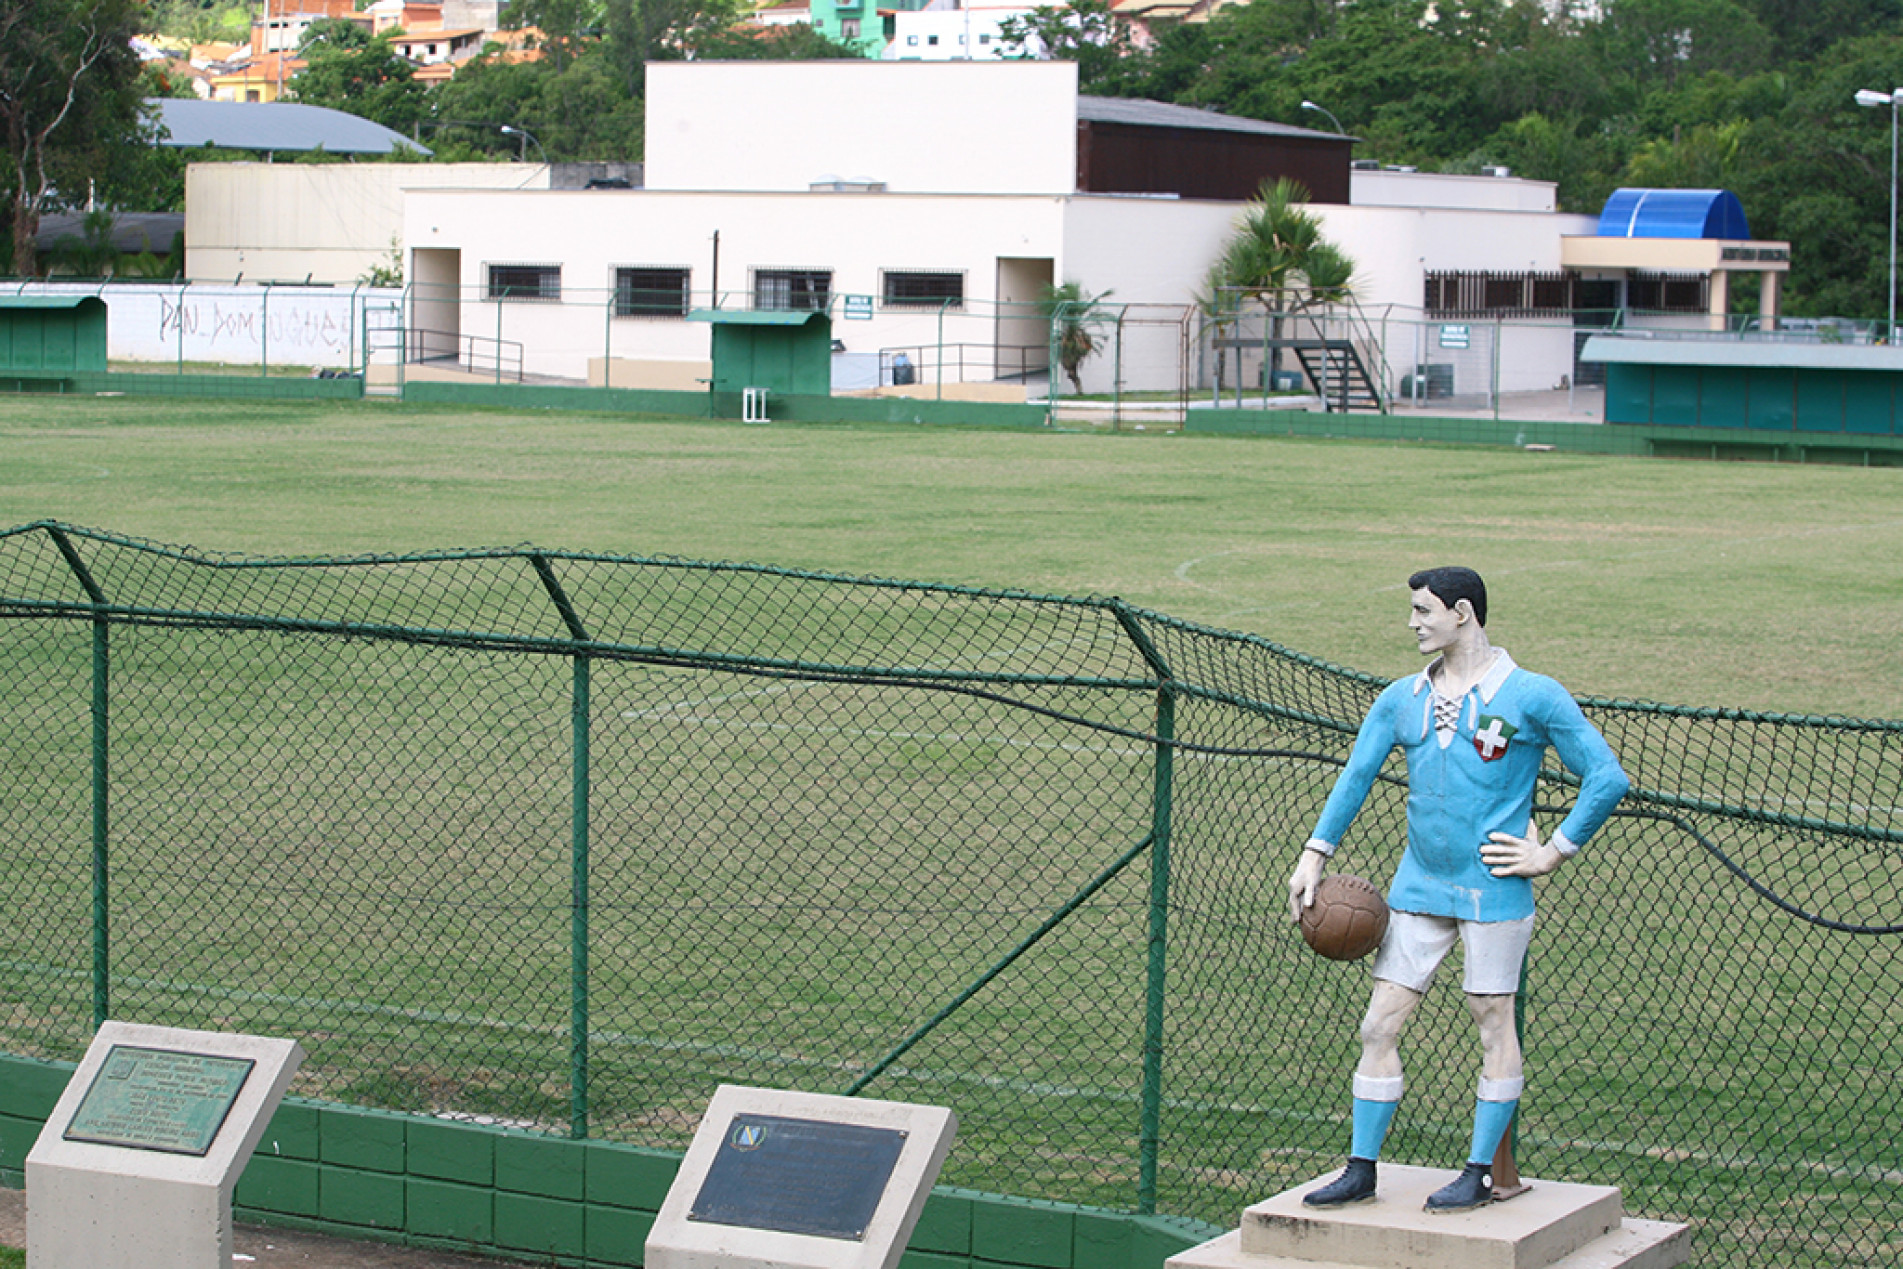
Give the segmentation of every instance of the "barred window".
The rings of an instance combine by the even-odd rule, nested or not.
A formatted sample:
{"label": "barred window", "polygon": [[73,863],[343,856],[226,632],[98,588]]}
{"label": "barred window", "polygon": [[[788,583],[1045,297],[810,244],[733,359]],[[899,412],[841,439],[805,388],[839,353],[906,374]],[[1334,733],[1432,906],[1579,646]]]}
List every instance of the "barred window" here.
{"label": "barred window", "polygon": [[1566,316],[1572,312],[1577,275],[1570,272],[1500,274],[1480,272],[1451,272],[1426,274],[1424,304],[1427,313],[1439,316]]}
{"label": "barred window", "polygon": [[883,303],[890,307],[962,307],[965,279],[963,273],[953,272],[892,271],[883,272]]}
{"label": "barred window", "polygon": [[690,270],[683,268],[617,268],[615,272],[615,315],[619,317],[685,317],[690,308]]}
{"label": "barred window", "polygon": [[1486,310],[1506,313],[1523,311],[1526,307],[1526,295],[1528,280],[1525,275],[1494,276],[1490,275],[1484,280],[1483,293],[1483,306]]}
{"label": "barred window", "polygon": [[755,275],[755,308],[763,310],[791,310],[810,311],[826,309],[830,301],[832,273],[824,270],[758,270]]}
{"label": "barred window", "polygon": [[496,301],[508,300],[512,301],[525,300],[558,301],[561,297],[561,267],[557,265],[510,265],[490,264],[487,270],[487,298]]}
{"label": "barred window", "polygon": [[1702,274],[1655,274],[1634,272],[1628,277],[1626,305],[1629,309],[1668,313],[1706,313],[1709,305],[1709,278]]}

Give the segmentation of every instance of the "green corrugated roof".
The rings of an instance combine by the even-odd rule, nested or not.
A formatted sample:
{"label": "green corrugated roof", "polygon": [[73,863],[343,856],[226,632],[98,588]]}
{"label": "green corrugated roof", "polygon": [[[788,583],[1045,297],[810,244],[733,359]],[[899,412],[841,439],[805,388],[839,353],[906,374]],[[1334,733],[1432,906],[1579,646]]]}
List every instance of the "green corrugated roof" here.
{"label": "green corrugated roof", "polygon": [[814,319],[828,316],[824,311],[731,309],[694,309],[688,315],[688,320],[721,324],[744,325],[801,326]]}
{"label": "green corrugated roof", "polygon": [[0,295],[0,309],[73,309],[89,301],[105,303],[98,295],[68,295]]}

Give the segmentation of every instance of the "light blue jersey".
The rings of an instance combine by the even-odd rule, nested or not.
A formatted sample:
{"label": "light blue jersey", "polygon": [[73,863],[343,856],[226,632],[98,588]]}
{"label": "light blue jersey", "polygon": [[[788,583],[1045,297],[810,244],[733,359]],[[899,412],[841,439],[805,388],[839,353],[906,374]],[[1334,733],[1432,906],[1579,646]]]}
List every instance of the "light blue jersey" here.
{"label": "light blue jersey", "polygon": [[1596,833],[1630,785],[1608,744],[1556,680],[1519,669],[1502,650],[1486,675],[1460,699],[1458,721],[1445,745],[1434,726],[1432,667],[1384,689],[1361,726],[1350,756],[1325,805],[1310,845],[1332,854],[1362,806],[1389,753],[1398,746],[1405,754],[1408,778],[1407,847],[1387,898],[1395,910],[1484,922],[1519,920],[1534,913],[1533,885],[1528,877],[1494,877],[1481,859],[1480,848],[1495,831],[1526,837],[1537,778],[1549,745],[1581,782],[1578,798],[1551,843],[1571,855]]}

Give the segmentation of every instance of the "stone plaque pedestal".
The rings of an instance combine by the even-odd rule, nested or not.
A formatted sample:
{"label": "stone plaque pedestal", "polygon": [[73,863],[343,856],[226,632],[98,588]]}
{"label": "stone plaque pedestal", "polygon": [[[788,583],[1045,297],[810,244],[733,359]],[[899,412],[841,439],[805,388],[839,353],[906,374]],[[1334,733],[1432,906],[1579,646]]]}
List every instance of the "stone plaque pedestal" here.
{"label": "stone plaque pedestal", "polygon": [[107,1022],[101,1028],[26,1159],[28,1265],[33,1269],[228,1269],[232,1263],[231,1200],[234,1185],[303,1056],[295,1041]]}
{"label": "stone plaque pedestal", "polygon": [[1428,1195],[1455,1177],[1450,1171],[1381,1164],[1376,1201],[1332,1210],[1305,1209],[1301,1196],[1333,1179],[1331,1172],[1246,1209],[1239,1229],[1169,1259],[1165,1269],[1383,1269],[1404,1265],[1411,1269],[1668,1269],[1686,1262],[1691,1252],[1688,1226],[1627,1219],[1618,1189],[1527,1179],[1528,1191],[1513,1199],[1461,1213],[1434,1215],[1421,1210]]}
{"label": "stone plaque pedestal", "polygon": [[645,1244],[645,1269],[895,1269],[956,1132],[956,1116],[947,1108],[826,1095],[722,1085],[713,1096]]}

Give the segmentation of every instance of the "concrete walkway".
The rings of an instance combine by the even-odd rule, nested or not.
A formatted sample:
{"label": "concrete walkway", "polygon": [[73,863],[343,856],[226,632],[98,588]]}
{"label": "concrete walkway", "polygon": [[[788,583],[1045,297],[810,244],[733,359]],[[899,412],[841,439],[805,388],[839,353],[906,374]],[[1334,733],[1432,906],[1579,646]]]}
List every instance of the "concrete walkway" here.
{"label": "concrete walkway", "polygon": [[[234,1264],[249,1269],[491,1269],[527,1269],[519,1263],[363,1242],[243,1224],[236,1226],[234,1238]],[[25,1248],[25,1191],[0,1187],[0,1245]]]}

